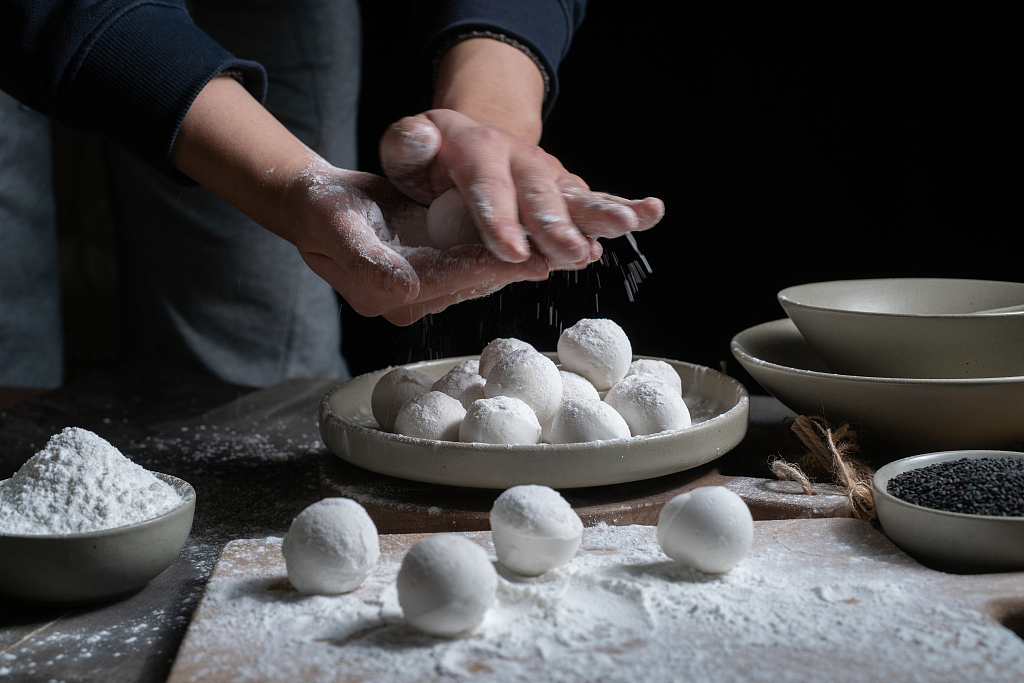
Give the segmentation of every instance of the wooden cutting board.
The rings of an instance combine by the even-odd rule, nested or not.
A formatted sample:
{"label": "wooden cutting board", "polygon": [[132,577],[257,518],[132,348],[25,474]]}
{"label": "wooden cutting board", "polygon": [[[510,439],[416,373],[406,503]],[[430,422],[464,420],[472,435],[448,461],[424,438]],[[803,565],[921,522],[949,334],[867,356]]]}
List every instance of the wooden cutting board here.
{"label": "wooden cutting board", "polygon": [[[381,536],[382,558],[374,574],[354,593],[338,597],[301,596],[288,584],[278,538],[239,540],[226,545],[183,642],[169,679],[170,683],[246,681],[342,681],[349,682],[561,680],[566,681],[784,680],[789,681],[1019,681],[1024,669],[1024,573],[959,576],[932,571],[916,563],[865,522],[836,518],[755,522],[754,545],[738,567],[721,577],[712,577],[678,566],[659,553],[653,526],[601,526],[586,528],[582,548],[569,566],[530,580],[502,571],[498,600],[481,626],[464,638],[442,639],[421,635],[403,624],[392,585],[404,553],[425,534]],[[493,554],[489,531],[461,534]]]}

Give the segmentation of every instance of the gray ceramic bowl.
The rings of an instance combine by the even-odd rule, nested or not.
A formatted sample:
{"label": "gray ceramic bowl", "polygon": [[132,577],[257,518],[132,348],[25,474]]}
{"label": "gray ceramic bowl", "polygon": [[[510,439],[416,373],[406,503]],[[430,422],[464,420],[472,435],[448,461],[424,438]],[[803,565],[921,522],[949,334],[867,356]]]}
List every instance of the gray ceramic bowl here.
{"label": "gray ceramic bowl", "polygon": [[28,600],[74,604],[84,604],[115,599],[139,589],[170,566],[183,547],[190,533],[195,509],[196,495],[193,487],[183,480],[161,473],[153,473],[174,488],[185,500],[184,504],[166,514],[139,524],[85,533],[47,536],[17,535],[0,535],[0,593]]}
{"label": "gray ceramic bowl", "polygon": [[1015,571],[1024,570],[1024,517],[1000,517],[946,512],[909,503],[885,492],[889,480],[904,472],[936,463],[965,458],[999,457],[1024,458],[1024,453],[1000,451],[971,450],[924,454],[895,461],[879,469],[873,477],[874,498],[880,523],[890,539],[911,556],[928,566],[945,571],[964,573]]}
{"label": "gray ceramic bowl", "polygon": [[784,289],[777,294],[781,306],[832,372],[852,375],[897,378],[975,378],[1024,376],[1024,310],[984,312],[1024,304],[1024,283],[947,279],[920,279],[908,278],[835,281],[800,285]]}
{"label": "gray ceramic bowl", "polygon": [[1024,442],[1024,377],[977,379],[895,379],[832,374],[789,319],[782,319],[753,327],[738,334],[732,339],[731,350],[744,368],[768,391],[794,412],[805,415],[822,415],[834,422],[849,422],[861,427],[864,452],[876,465],[901,457],[940,450],[1013,448]]}
{"label": "gray ceramic bowl", "polygon": [[[326,393],[320,405],[320,430],[324,443],[343,460],[370,471],[415,481],[479,488],[503,489],[520,484],[539,484],[557,488],[573,488],[643,480],[689,469],[716,459],[740,443],[747,430],[750,400],[745,388],[735,380],[710,368],[661,358],[673,366],[683,381],[684,397],[694,425],[689,429],[640,437],[586,443],[521,445],[513,446],[426,440],[381,431],[371,413],[370,398],[377,379],[393,368],[386,368],[353,378]],[[416,363],[404,366],[437,379],[462,360],[477,359],[478,355]]]}

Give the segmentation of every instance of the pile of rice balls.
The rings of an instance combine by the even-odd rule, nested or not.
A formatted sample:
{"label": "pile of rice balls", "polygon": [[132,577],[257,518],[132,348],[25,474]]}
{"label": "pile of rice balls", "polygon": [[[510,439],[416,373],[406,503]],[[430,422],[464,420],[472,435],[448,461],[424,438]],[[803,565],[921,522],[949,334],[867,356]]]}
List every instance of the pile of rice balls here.
{"label": "pile of rice balls", "polygon": [[557,345],[558,364],[529,344],[516,338],[493,339],[482,351],[479,360],[463,360],[438,380],[408,368],[396,368],[379,378],[370,398],[375,421],[387,432],[424,439],[512,445],[577,443],[627,438],[690,428],[691,416],[683,400],[680,376],[668,362],[654,359],[633,360],[630,341],[620,326],[607,318],[583,319],[561,333]]}
{"label": "pile of rice balls", "polygon": [[[404,556],[395,581],[405,624],[434,636],[456,637],[478,627],[495,601],[500,575],[484,547],[457,533],[438,533],[419,540]],[[346,498],[326,498],[306,508],[294,519],[281,545],[289,580],[301,594],[338,595],[356,590],[376,569],[380,556],[380,541],[375,524],[361,504]],[[497,497],[490,512],[491,535],[498,564],[519,576],[536,577],[570,563],[580,548],[584,524],[574,509],[557,491],[541,485],[520,485],[507,489]],[[709,575],[729,572],[749,551],[753,535],[753,519],[745,502],[735,493],[721,486],[706,486],[679,494],[662,507],[657,527],[657,539],[665,554],[678,563]]]}

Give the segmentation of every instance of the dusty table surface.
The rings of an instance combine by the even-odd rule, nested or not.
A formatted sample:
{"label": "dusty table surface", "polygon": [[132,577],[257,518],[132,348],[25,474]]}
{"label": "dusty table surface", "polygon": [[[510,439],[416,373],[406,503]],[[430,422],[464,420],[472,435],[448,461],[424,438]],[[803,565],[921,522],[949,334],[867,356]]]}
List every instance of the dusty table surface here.
{"label": "dusty table surface", "polygon": [[[233,539],[283,535],[295,514],[318,499],[323,458],[334,458],[322,447],[316,422],[318,401],[337,380],[322,378],[296,379],[259,391],[198,377],[144,372],[98,374],[0,410],[0,479],[9,477],[55,433],[70,425],[95,431],[145,468],[178,476],[194,485],[199,499],[190,540],[172,567],[140,591],[118,602],[77,608],[25,603],[0,596],[0,679],[108,681],[166,681],[183,636],[223,547]],[[743,445],[715,463],[721,474],[769,477],[766,460],[778,447],[768,435],[786,412],[774,399],[759,397],[752,402],[751,429]]]}

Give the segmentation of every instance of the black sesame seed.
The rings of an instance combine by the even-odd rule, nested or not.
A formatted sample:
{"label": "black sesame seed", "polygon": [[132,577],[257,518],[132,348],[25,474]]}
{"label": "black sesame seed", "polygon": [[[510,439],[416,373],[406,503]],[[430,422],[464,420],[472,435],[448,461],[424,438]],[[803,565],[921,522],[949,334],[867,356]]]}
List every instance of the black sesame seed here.
{"label": "black sesame seed", "polygon": [[886,489],[888,493],[907,502],[939,510],[979,515],[1002,516],[1024,516],[1024,458],[998,457],[986,457],[942,462],[907,471],[889,480]]}

